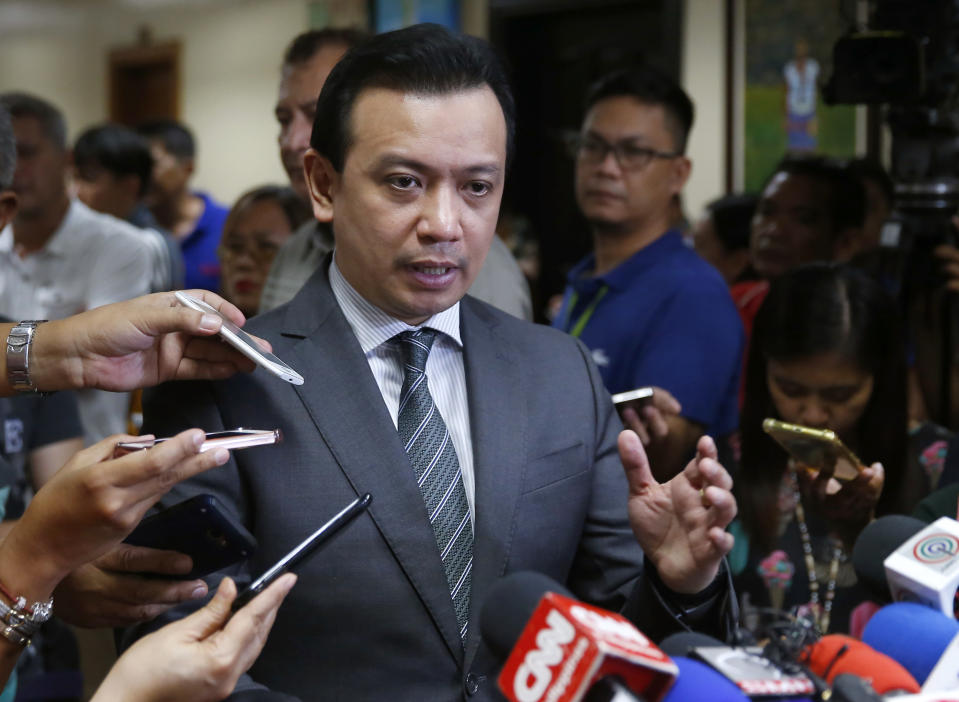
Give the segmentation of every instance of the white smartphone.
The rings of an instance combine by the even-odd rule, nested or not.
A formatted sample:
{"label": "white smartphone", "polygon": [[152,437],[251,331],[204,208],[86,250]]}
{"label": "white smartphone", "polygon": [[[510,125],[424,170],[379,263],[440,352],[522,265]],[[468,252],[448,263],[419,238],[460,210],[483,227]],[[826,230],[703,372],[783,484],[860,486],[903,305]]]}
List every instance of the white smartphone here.
{"label": "white smartphone", "polygon": [[634,405],[638,408],[651,400],[655,390],[651,387],[641,387],[632,390],[619,393],[612,395],[612,402],[619,408],[628,405]]}
{"label": "white smartphone", "polygon": [[[261,430],[245,429],[241,427],[237,429],[206,433],[204,442],[200,446],[199,452],[202,453],[215,448],[237,449],[277,443],[282,440],[282,434],[279,429],[269,430]],[[166,437],[126,442],[118,442],[116,446],[116,453],[121,455],[128,452],[151,448],[158,444],[170,440]]]}
{"label": "white smartphone", "polygon": [[305,382],[303,377],[273,354],[263,351],[250,335],[246,333],[218,311],[204,301],[197,299],[182,291],[175,291],[175,296],[180,303],[192,309],[220,317],[222,324],[219,334],[226,342],[269,372],[283,380],[294,385],[301,385]]}

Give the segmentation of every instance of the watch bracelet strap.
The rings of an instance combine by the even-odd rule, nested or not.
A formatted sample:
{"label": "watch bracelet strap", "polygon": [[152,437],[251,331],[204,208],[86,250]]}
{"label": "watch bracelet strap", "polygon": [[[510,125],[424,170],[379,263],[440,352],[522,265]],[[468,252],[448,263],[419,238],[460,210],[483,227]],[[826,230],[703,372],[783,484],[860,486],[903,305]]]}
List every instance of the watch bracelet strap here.
{"label": "watch bracelet strap", "polygon": [[29,646],[31,642],[31,639],[14,628],[10,626],[0,627],[0,635],[8,641],[16,646],[25,647]]}
{"label": "watch bracelet strap", "polygon": [[5,357],[8,383],[15,391],[23,393],[34,392],[39,392],[33,383],[30,376],[30,354],[38,326],[48,320],[24,320],[17,323],[9,332],[6,342]]}

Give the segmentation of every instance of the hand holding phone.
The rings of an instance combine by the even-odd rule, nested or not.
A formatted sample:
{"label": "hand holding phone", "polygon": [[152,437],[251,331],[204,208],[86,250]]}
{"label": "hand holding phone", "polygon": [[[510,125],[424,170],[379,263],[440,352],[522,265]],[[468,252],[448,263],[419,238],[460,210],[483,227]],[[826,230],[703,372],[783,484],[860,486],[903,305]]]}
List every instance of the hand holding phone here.
{"label": "hand holding phone", "polygon": [[202,494],[186,500],[146,518],[124,540],[128,544],[184,553],[190,556],[194,565],[190,572],[179,577],[188,579],[199,578],[250,557],[256,549],[257,542],[244,526],[219,504],[213,495]]}
{"label": "hand holding phone", "polygon": [[792,456],[795,460],[809,472],[816,473],[824,469],[832,469],[832,474],[837,480],[848,482],[856,479],[864,468],[859,458],[830,430],[813,428],[784,422],[768,417],[763,423],[763,429]]}
{"label": "hand holding phone", "polygon": [[283,574],[289,571],[311,554],[356,517],[368,508],[373,497],[367,493],[349,504],[322,526],[290,551],[240,593],[231,607],[235,611],[242,607]]}
{"label": "hand holding phone", "polygon": [[[282,433],[279,429],[269,430],[263,430],[245,429],[241,427],[237,429],[206,433],[206,437],[199,450],[200,453],[217,448],[223,448],[231,450],[282,442]],[[122,455],[131,451],[144,450],[168,440],[168,438],[155,438],[124,442],[118,442],[116,446],[115,455]]]}
{"label": "hand holding phone", "polygon": [[304,381],[303,377],[288,365],[272,354],[262,350],[253,338],[213,307],[202,300],[197,299],[182,291],[175,291],[175,297],[181,304],[197,311],[219,317],[222,323],[219,333],[222,339],[269,372],[283,380],[294,385],[302,385]]}

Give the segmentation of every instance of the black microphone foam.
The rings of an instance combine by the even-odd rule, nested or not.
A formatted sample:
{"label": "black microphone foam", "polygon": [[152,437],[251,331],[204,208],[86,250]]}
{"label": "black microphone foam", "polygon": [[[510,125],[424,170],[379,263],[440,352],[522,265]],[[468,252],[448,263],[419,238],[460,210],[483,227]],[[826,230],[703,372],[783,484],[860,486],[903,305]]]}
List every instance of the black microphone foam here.
{"label": "black microphone foam", "polygon": [[877,519],[864,528],[857,539],[853,549],[852,560],[858,579],[876,600],[887,604],[893,600],[889,589],[883,564],[884,560],[907,540],[927,526],[925,522],[909,516],[901,515],[887,515]]}
{"label": "black microphone foam", "polygon": [[566,588],[544,574],[530,571],[523,571],[510,574],[496,581],[490,588],[481,606],[479,622],[481,637],[493,653],[505,660],[509,655],[543,595],[548,591],[575,599]]}

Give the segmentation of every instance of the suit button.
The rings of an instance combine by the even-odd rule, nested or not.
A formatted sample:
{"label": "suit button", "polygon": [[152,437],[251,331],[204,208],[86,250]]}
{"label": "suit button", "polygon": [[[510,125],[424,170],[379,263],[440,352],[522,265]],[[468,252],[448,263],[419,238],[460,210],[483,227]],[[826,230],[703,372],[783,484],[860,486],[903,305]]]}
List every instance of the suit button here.
{"label": "suit button", "polygon": [[466,675],[464,683],[466,693],[469,696],[475,695],[478,691],[480,686],[478,676],[477,676],[471,672]]}

